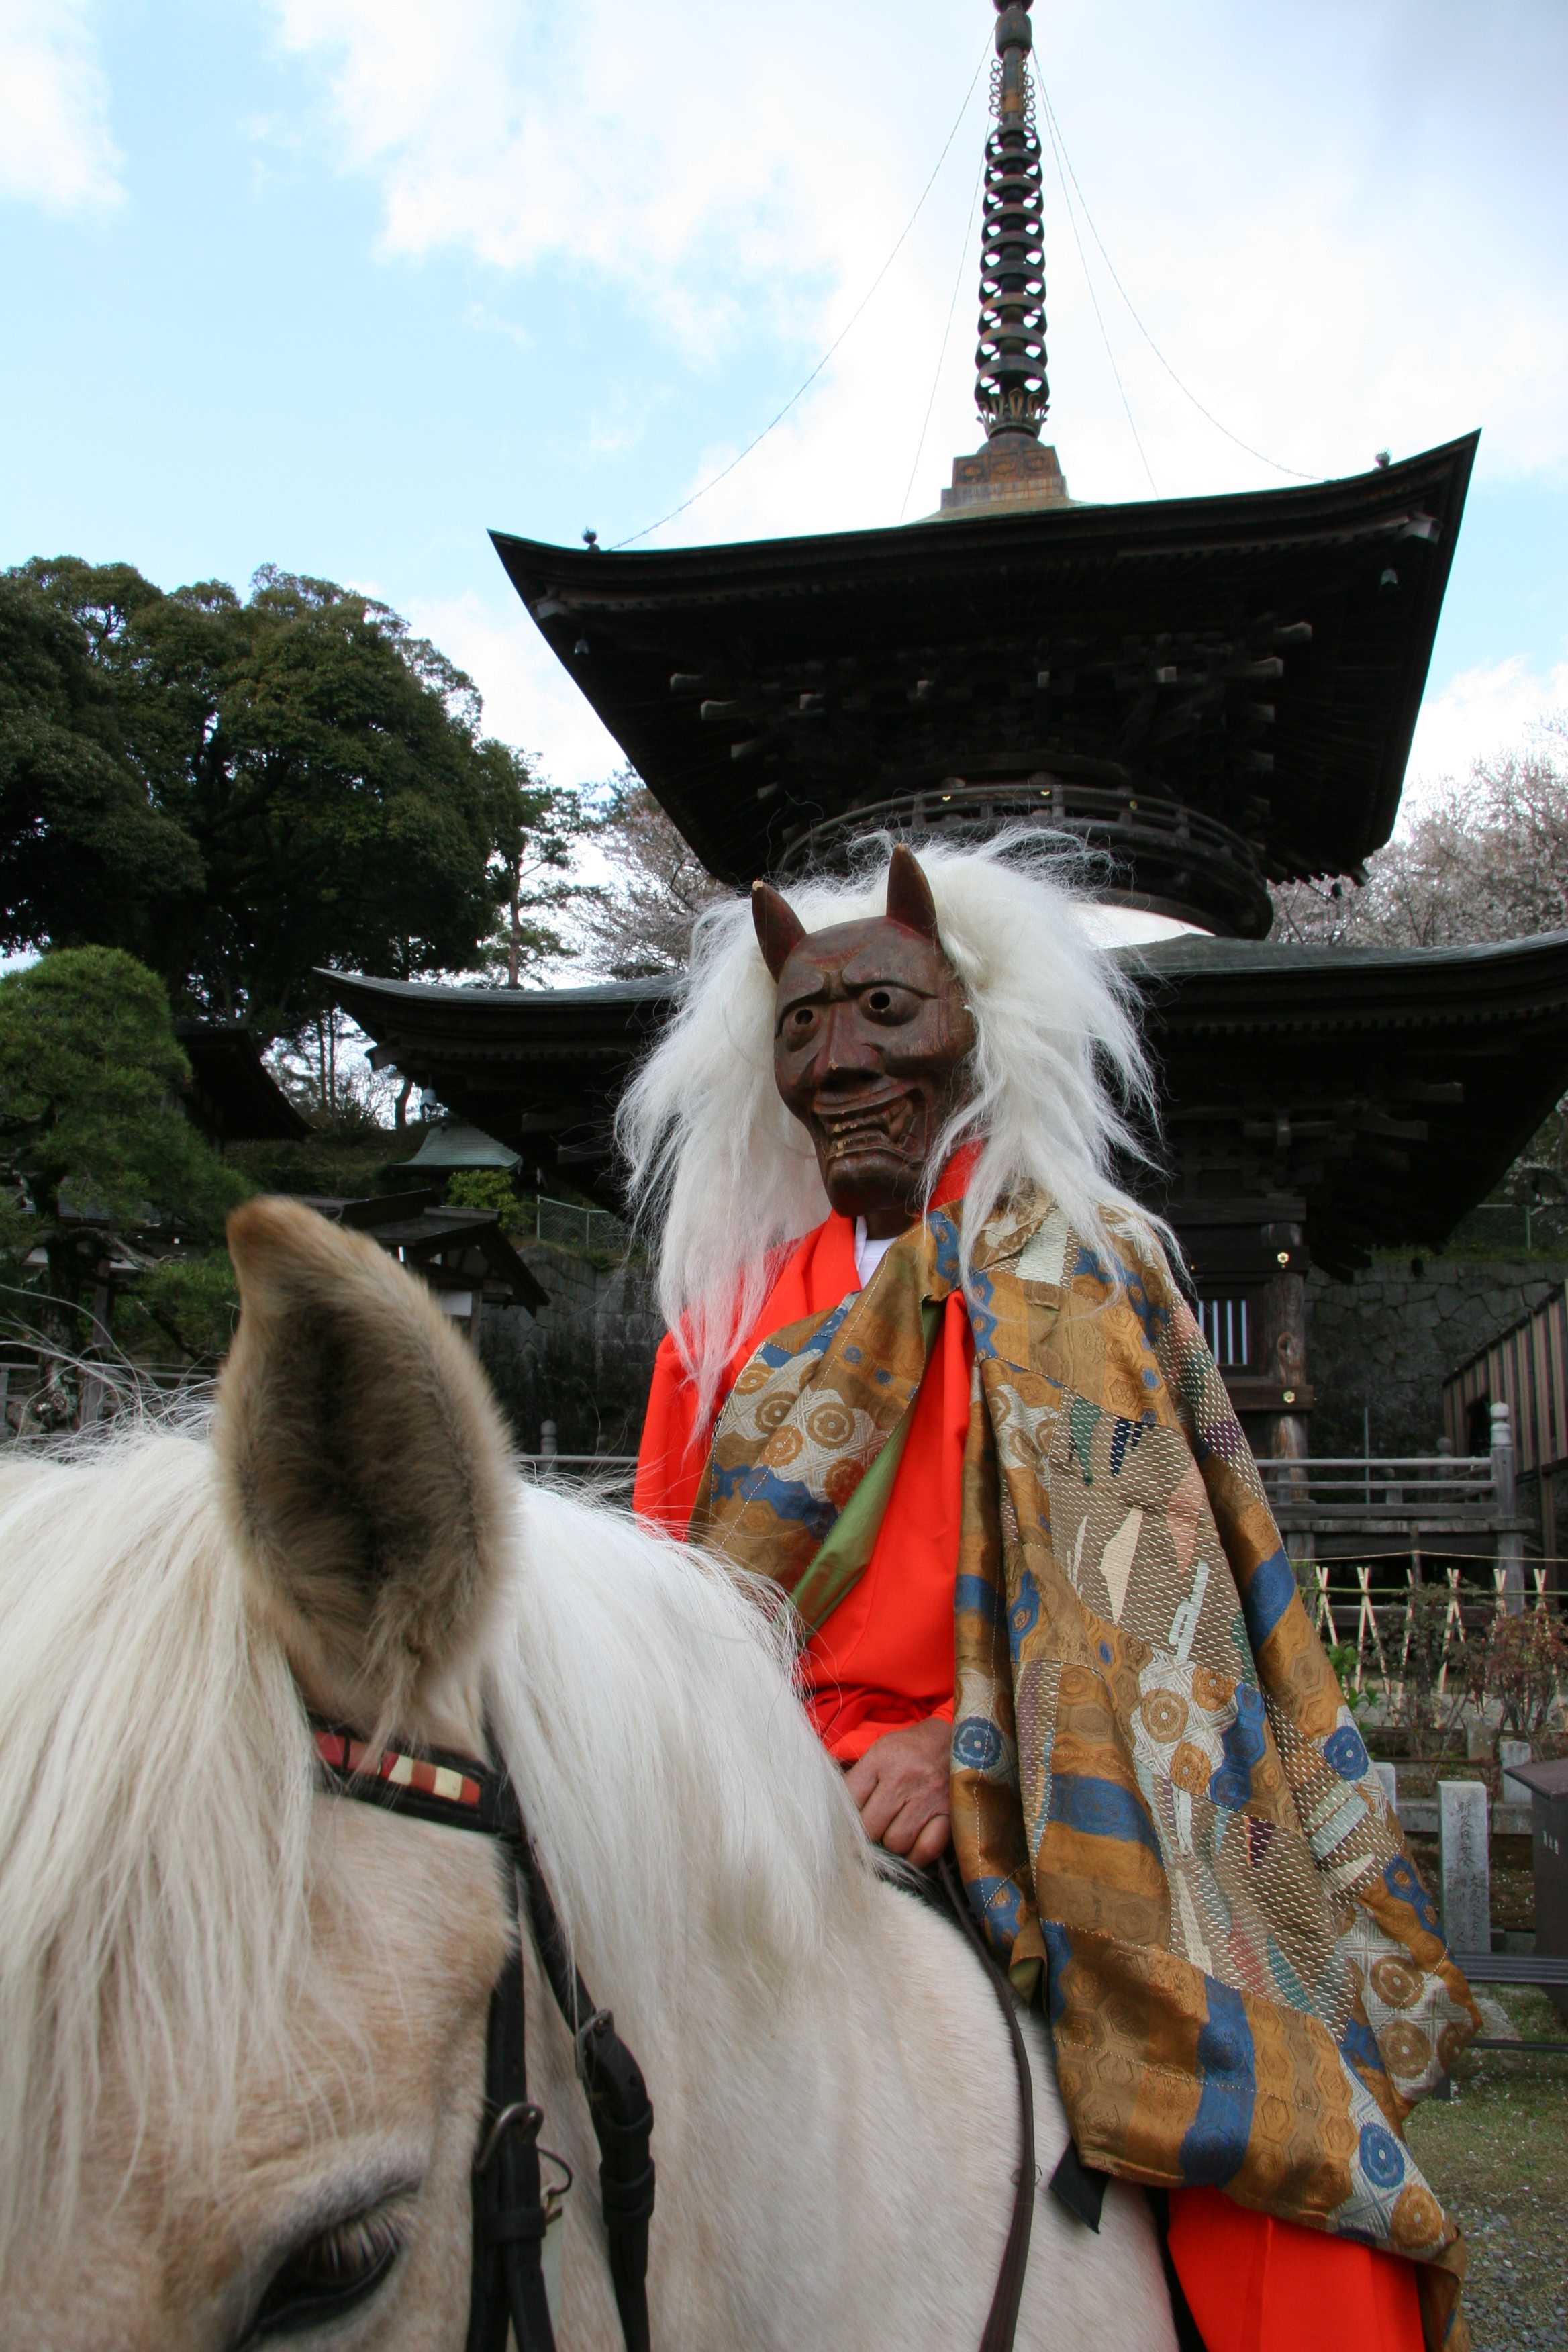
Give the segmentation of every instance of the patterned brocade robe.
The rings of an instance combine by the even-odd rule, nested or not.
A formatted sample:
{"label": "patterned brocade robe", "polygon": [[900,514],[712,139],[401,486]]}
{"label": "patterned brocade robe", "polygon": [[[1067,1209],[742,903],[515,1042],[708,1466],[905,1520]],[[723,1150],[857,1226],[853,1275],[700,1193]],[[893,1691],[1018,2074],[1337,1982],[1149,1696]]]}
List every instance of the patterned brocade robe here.
{"label": "patterned brocade robe", "polygon": [[[1374,2242],[1418,2262],[1426,2340],[1456,2352],[1467,2335],[1455,2309],[1464,2249],[1403,2140],[1402,2121],[1479,2024],[1301,1599],[1245,1439],[1192,1314],[1156,1250],[1132,1245],[1112,1282],[1050,1202],[1035,1193],[1001,1209],[976,1239],[964,1300],[975,1348],[956,1587],[952,1817],[955,1851],[970,1897],[1021,1993],[1043,1991],[1067,2112],[1081,2159],[1111,2174],[1166,2187],[1212,2182],[1247,2207]],[[769,1334],[739,1375],[716,1427],[690,1534],[790,1591],[808,1632],[822,1623],[868,1559],[942,1307],[960,1281],[957,1202],[896,1242],[867,1287],[833,1311]]]}

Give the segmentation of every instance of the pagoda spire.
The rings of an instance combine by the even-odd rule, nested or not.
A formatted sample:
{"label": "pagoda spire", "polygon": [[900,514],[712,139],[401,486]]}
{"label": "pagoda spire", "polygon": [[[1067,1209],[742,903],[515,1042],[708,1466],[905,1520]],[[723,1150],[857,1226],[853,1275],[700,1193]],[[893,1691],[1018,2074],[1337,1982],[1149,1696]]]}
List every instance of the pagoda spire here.
{"label": "pagoda spire", "polygon": [[993,0],[997,16],[991,94],[992,126],[986,142],[975,399],[986,438],[978,453],[955,460],[952,488],[942,492],[942,515],[1069,504],[1056,450],[1040,439],[1050,401],[1047,373],[1041,150],[1035,125],[1031,14],[1022,0]]}
{"label": "pagoda spire", "polygon": [[1018,432],[1038,441],[1048,407],[1048,383],[1046,372],[1041,149],[1035,127],[1034,92],[1029,63],[1033,39],[1030,14],[1017,0],[994,0],[998,14],[991,95],[994,126],[987,140],[981,260],[979,339],[976,355],[976,406],[987,436]]}

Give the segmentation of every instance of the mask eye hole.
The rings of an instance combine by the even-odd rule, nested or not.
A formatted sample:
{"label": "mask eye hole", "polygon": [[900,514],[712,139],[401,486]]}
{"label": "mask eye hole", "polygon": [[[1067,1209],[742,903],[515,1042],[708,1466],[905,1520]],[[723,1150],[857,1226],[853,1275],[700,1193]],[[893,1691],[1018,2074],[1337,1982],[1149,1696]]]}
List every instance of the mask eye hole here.
{"label": "mask eye hole", "polygon": [[877,983],[865,990],[859,996],[860,1008],[866,1016],[878,1024],[899,1024],[910,1020],[919,1009],[922,1000],[913,991],[890,983]]}
{"label": "mask eye hole", "polygon": [[404,2233],[396,2219],[383,2209],[336,2223],[292,2250],[275,2270],[241,2345],[241,2352],[259,2352],[262,2347],[331,2325],[381,2289],[403,2250]]}

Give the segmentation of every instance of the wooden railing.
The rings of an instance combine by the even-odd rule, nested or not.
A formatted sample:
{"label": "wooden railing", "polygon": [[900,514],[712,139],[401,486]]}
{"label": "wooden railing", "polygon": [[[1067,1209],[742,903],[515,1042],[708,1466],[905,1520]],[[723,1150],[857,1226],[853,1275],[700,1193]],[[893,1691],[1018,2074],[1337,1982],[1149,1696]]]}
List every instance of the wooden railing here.
{"label": "wooden railing", "polygon": [[1271,1504],[1285,1511],[1310,1508],[1315,1513],[1343,1513],[1348,1518],[1437,1519],[1457,1512],[1494,1516],[1502,1508],[1498,1465],[1493,1455],[1435,1456],[1260,1458],[1258,1466]]}

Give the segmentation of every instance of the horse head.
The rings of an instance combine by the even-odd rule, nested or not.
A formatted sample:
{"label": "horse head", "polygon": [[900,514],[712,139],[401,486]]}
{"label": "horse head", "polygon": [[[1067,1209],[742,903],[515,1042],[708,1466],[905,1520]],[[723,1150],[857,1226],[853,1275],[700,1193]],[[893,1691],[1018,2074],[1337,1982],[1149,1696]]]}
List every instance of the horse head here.
{"label": "horse head", "polygon": [[170,1431],[10,1471],[1,1486],[0,1732],[0,2339],[57,2347],[263,2347],[310,2326],[311,2343],[437,2346],[462,2342],[470,2192],[487,2004],[509,1944],[507,1885],[491,1843],[317,1794],[308,1708],[416,1743],[481,1748],[480,1652],[496,1615],[512,1540],[516,1485],[500,1421],[471,1353],[427,1294],[374,1244],[288,1202],[265,1200],[237,1212],[229,1234],[243,1299],[240,1332],[218,1387],[214,1447]]}

